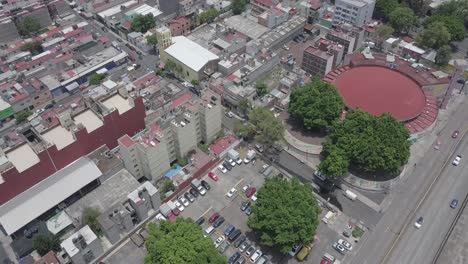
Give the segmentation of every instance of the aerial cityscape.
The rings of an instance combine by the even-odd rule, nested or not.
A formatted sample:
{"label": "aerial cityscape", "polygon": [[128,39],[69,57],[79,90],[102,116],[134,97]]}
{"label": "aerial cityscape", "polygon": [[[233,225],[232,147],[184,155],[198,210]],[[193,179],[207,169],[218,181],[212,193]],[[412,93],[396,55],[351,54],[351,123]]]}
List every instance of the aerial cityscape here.
{"label": "aerial cityscape", "polygon": [[0,264],[225,264],[468,264],[468,135],[468,0],[1,0],[0,5]]}

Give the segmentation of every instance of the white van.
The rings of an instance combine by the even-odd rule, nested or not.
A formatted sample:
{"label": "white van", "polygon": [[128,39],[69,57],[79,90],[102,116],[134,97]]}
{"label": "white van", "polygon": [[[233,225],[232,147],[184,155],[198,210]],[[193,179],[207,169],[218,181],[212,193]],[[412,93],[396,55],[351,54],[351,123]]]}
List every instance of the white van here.
{"label": "white van", "polygon": [[330,211],[322,218],[322,221],[326,224],[327,224],[334,218],[335,214],[334,212]]}
{"label": "white van", "polygon": [[335,261],[335,257],[329,254],[330,253],[325,253],[323,257],[325,259],[333,263]]}
{"label": "white van", "polygon": [[210,226],[205,230],[205,234],[208,236],[212,234],[215,230],[216,229],[212,226]]}
{"label": "white van", "polygon": [[357,196],[356,194],[348,190],[346,190],[345,192],[344,190],[344,195],[349,198],[349,199],[354,201],[355,199],[356,201]]}

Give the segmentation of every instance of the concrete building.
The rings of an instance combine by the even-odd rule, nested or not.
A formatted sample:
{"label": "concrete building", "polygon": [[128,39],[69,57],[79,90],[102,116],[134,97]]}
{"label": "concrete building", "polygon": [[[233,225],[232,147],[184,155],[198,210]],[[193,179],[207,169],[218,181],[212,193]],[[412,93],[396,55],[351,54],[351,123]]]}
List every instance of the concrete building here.
{"label": "concrete building", "polygon": [[120,203],[122,202],[118,202],[107,211],[103,213],[98,217],[98,221],[101,227],[103,233],[112,245],[113,244],[120,240],[122,233],[126,233],[131,231],[134,226],[132,215],[135,215],[135,210],[131,206]]}
{"label": "concrete building", "polygon": [[331,52],[322,50],[318,47],[309,46],[311,47],[306,48],[304,52],[303,58],[302,67],[305,71],[313,76],[317,76],[322,77],[332,70],[334,60],[334,56]]}
{"label": "concrete building", "polygon": [[333,24],[336,25],[342,23],[348,23],[360,27],[364,26],[366,22],[370,21],[375,7],[375,0],[335,0],[335,10],[333,18]]}
{"label": "concrete building", "polygon": [[179,5],[178,14],[184,16],[188,16],[192,14],[196,11],[195,5],[195,1],[193,0],[180,0],[179,3]]}
{"label": "concrete building", "polygon": [[364,28],[355,27],[349,24],[340,24],[336,29],[332,29],[327,33],[326,38],[343,46],[344,50],[343,59],[346,54],[351,54],[356,50],[362,47],[364,40]]}
{"label": "concrete building", "polygon": [[88,225],[86,225],[77,232],[62,242],[60,245],[63,250],[70,258],[73,264],[85,264],[92,263],[92,261],[104,253],[102,246],[98,238]]}
{"label": "concrete building", "polygon": [[272,7],[276,5],[279,1],[277,0],[251,0],[250,3],[252,12],[254,15],[258,15],[263,13],[267,11]]}
{"label": "concrete building", "polygon": [[167,63],[169,60],[174,62],[181,69],[178,73],[180,77],[188,81],[195,80],[199,81],[206,76],[209,76],[217,70],[217,64],[219,57],[193,41],[183,36],[178,36],[176,37],[172,37],[172,44],[161,53],[161,60]]}
{"label": "concrete building", "polygon": [[127,196],[130,205],[134,208],[139,221],[143,221],[148,217],[150,209],[151,210],[157,211],[161,205],[160,194],[155,186],[153,186],[149,181],[145,181],[142,185],[132,192]]}
{"label": "concrete building", "polygon": [[165,49],[169,47],[172,43],[172,37],[171,30],[168,28],[164,26],[163,26],[156,29],[156,34],[158,42],[159,49],[159,53],[162,54]]}
{"label": "concrete building", "polygon": [[189,19],[185,17],[180,17],[176,19],[175,19],[169,23],[167,27],[170,29],[172,36],[176,36],[185,35],[190,33],[191,22],[190,19]]}
{"label": "concrete building", "polygon": [[179,9],[179,0],[160,0],[158,1],[159,5],[159,9],[167,16],[178,13]]}
{"label": "concrete building", "polygon": [[9,103],[5,102],[1,97],[0,100],[0,120],[2,121],[14,115],[15,113],[15,112]]}
{"label": "concrete building", "polygon": [[272,29],[285,22],[289,19],[289,14],[276,7],[272,7],[271,9],[257,16],[257,20],[259,24],[269,28]]}
{"label": "concrete building", "polygon": [[[15,24],[11,18],[7,17],[3,18],[0,18],[0,42],[1,44],[10,42],[16,40],[20,38],[20,36],[17,29]],[[22,1],[17,1],[20,2]]]}

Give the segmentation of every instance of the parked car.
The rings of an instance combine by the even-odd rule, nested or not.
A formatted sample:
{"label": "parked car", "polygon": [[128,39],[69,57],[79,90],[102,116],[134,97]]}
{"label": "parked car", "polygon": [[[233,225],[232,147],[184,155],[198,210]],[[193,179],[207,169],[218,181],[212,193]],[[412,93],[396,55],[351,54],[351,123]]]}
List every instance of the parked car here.
{"label": "parked car", "polygon": [[229,246],[229,243],[225,241],[220,245],[218,250],[221,254],[225,252]]}
{"label": "parked car", "polygon": [[333,248],[341,254],[343,254],[344,255],[346,250],[345,249],[342,245],[337,242],[336,241],[333,245]]}
{"label": "parked car", "polygon": [[130,61],[135,62],[136,60],[133,56],[129,55],[128,58]]}
{"label": "parked car", "polygon": [[249,216],[253,213],[252,209],[253,208],[249,207],[245,210],[246,215]]}
{"label": "parked car", "polygon": [[197,188],[198,191],[203,197],[206,193],[206,189],[201,185],[200,184]]}
{"label": "parked car", "polygon": [[228,259],[229,264],[234,264],[241,256],[239,252],[235,252],[229,259],[229,261]]}
{"label": "parked car", "polygon": [[222,165],[229,171],[233,170],[232,169],[231,163],[230,165],[226,160]]}
{"label": "parked car", "polygon": [[177,208],[180,212],[184,211],[185,207],[178,201],[176,199],[175,204]]}
{"label": "parked car", "polygon": [[136,52],[138,55],[142,55],[142,52],[141,52],[137,50]]}
{"label": "parked car", "polygon": [[195,199],[193,195],[191,194],[189,193],[191,192],[186,192],[184,195],[185,198],[192,203],[196,200]]}
{"label": "parked car", "polygon": [[229,236],[235,229],[236,228],[232,225],[230,225],[225,229],[224,234],[225,236]]}
{"label": "parked car", "polygon": [[256,188],[254,187],[250,187],[245,193],[247,198],[249,198],[255,194],[256,190]]}
{"label": "parked car", "polygon": [[236,166],[236,162],[232,159],[230,158],[226,160],[232,167],[235,167]]}
{"label": "parked car", "polygon": [[246,262],[244,257],[241,256],[235,263],[236,264],[244,264]]}
{"label": "parked car", "polygon": [[414,224],[414,225],[417,229],[421,228],[424,221],[424,218],[423,217],[419,217]]}
{"label": "parked car", "polygon": [[205,222],[205,218],[203,217],[201,217],[195,222],[199,225],[201,225]]}
{"label": "parked car", "polygon": [[208,177],[215,181],[218,181],[219,179],[215,173],[213,172],[209,172],[208,175]]}
{"label": "parked car", "polygon": [[461,158],[461,155],[457,155],[453,161],[452,163],[454,166],[458,166],[460,164],[462,156]]}
{"label": "parked car", "polygon": [[225,220],[224,217],[220,216],[219,218],[215,220],[212,226],[216,228],[218,227],[223,223],[224,223]]}
{"label": "parked car", "polygon": [[297,245],[293,246],[290,252],[287,253],[292,257],[294,257],[299,251],[300,249],[301,251],[302,246],[300,245]]}
{"label": "parked car", "polygon": [[244,241],[239,247],[239,251],[242,252],[246,251],[250,246],[250,245],[249,241]]}
{"label": "parked car", "polygon": [[226,173],[227,171],[227,170],[223,165],[219,165],[218,167],[218,171],[219,169],[222,173]]}
{"label": "parked car", "polygon": [[453,210],[454,209],[456,208],[458,204],[458,200],[457,199],[453,199],[450,204],[450,206]]}
{"label": "parked car", "polygon": [[220,213],[218,212],[214,213],[209,219],[209,223],[212,223],[220,217]]}
{"label": "parked car", "polygon": [[203,180],[202,179],[201,184],[206,190],[210,190],[211,187],[210,186],[206,181]]}
{"label": "parked car", "polygon": [[244,194],[251,186],[248,184],[247,184],[243,186],[242,191]]}
{"label": "parked car", "polygon": [[238,229],[234,230],[228,237],[228,241],[233,242],[243,233]]}
{"label": "parked car", "polygon": [[249,208],[250,204],[251,204],[250,201],[245,201],[241,203],[241,208],[240,206],[241,211],[244,211]]}
{"label": "parked car", "polygon": [[231,188],[226,194],[227,197],[232,197],[237,193],[237,189],[235,188]]}
{"label": "parked car", "polygon": [[254,252],[255,252],[256,249],[252,244],[245,252],[246,255],[249,256]]}
{"label": "parked car", "polygon": [[176,208],[172,210],[173,214],[176,216],[180,215],[180,210],[177,208]]}
{"label": "parked car", "polygon": [[348,251],[351,251],[352,249],[352,245],[347,241],[343,239],[339,239],[338,242],[340,244]]}
{"label": "parked car", "polygon": [[250,261],[251,259],[252,263],[256,263],[261,256],[262,256],[262,252],[260,250],[256,250],[250,258]]}
{"label": "parked car", "polygon": [[234,116],[233,112],[230,111],[225,114],[230,118],[233,118]]}
{"label": "parked car", "polygon": [[195,198],[198,197],[199,194],[197,190],[193,188],[192,187],[189,191],[191,195],[195,197]]}
{"label": "parked car", "polygon": [[246,236],[244,235],[242,235],[235,241],[234,246],[234,247],[239,248],[241,245],[242,244],[246,241]]}
{"label": "parked car", "polygon": [[455,130],[452,134],[452,138],[457,138],[459,134],[459,130]]}
{"label": "parked car", "polygon": [[223,236],[221,236],[217,238],[214,242],[215,248],[217,248],[225,241],[225,237]]}
{"label": "parked car", "polygon": [[190,203],[189,202],[186,198],[182,197],[179,197],[178,199],[182,205],[183,204],[185,207],[189,206]]}
{"label": "parked car", "polygon": [[238,160],[234,161],[239,165],[240,165],[244,162],[243,161],[240,157],[236,159]]}

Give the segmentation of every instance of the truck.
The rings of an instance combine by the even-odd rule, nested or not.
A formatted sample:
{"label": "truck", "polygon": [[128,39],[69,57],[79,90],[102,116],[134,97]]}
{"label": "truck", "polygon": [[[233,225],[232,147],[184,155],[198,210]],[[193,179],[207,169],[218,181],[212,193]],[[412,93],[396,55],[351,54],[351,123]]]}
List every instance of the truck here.
{"label": "truck", "polygon": [[244,160],[244,163],[248,164],[246,163],[248,163],[256,158],[256,151],[254,150],[248,150],[246,157]]}
{"label": "truck", "polygon": [[111,46],[120,51],[121,51],[121,49],[118,42],[116,41],[112,41],[111,45],[113,45]]}
{"label": "truck", "polygon": [[178,210],[178,209],[173,201],[167,201],[167,204],[172,211],[177,210]]}
{"label": "truck", "polygon": [[191,183],[191,186],[196,190],[203,196],[206,194],[206,190],[205,189],[201,184],[201,182],[197,179],[193,179]]}

